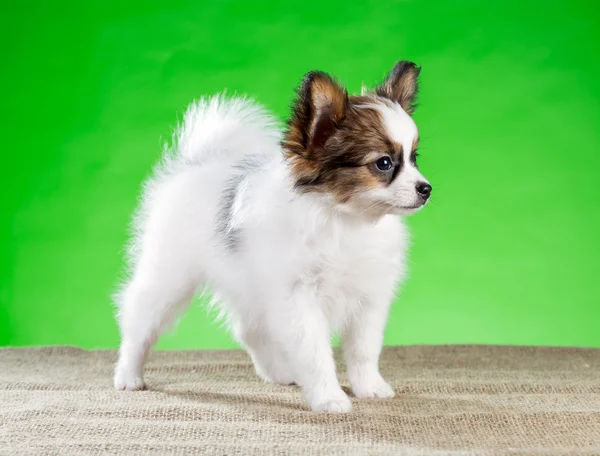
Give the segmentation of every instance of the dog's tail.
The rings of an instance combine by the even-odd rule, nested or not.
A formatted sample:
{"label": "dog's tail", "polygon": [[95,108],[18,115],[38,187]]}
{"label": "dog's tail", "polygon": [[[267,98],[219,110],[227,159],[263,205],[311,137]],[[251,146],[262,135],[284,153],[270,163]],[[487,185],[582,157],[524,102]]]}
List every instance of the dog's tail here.
{"label": "dog's tail", "polygon": [[281,133],[277,120],[261,106],[249,99],[241,97],[226,98],[224,94],[209,98],[203,98],[192,103],[185,113],[183,121],[175,131],[171,151],[177,161],[182,161],[189,164],[201,164],[215,160],[226,161],[235,160],[247,154],[264,153],[272,153],[279,150]]}

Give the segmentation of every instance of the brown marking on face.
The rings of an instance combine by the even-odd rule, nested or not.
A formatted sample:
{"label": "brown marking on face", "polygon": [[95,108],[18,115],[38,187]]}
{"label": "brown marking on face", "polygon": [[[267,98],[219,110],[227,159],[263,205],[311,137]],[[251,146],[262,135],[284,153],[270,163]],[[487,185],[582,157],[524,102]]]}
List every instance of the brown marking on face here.
{"label": "brown marking on face", "polygon": [[[386,130],[381,113],[373,105],[390,105],[396,102],[388,97],[383,98],[379,93],[348,97],[346,90],[327,74],[313,71],[305,77],[298,92],[287,131],[282,143],[284,153],[297,189],[303,192],[331,193],[338,202],[346,202],[356,193],[390,184],[401,170],[403,163],[403,147],[391,139]],[[376,168],[376,160],[388,155],[395,166],[393,172],[383,173]]]}
{"label": "brown marking on face", "polygon": [[381,181],[378,178],[367,166],[363,166],[356,168],[341,168],[336,171],[332,177],[324,187],[326,191],[333,195],[338,202],[343,203],[347,202],[357,191],[365,191],[370,189],[374,189],[382,185]]}
{"label": "brown marking on face", "polygon": [[[301,153],[286,151],[286,157],[290,165],[297,188],[304,192],[327,192],[335,196],[337,201],[346,202],[354,193],[384,185],[389,185],[401,167],[402,161],[402,146],[391,139],[385,130],[381,113],[368,105],[379,103],[375,97],[350,97],[343,122],[337,126],[320,149],[313,148]],[[388,155],[398,167],[393,173],[383,173],[377,170],[375,163],[378,159]]]}

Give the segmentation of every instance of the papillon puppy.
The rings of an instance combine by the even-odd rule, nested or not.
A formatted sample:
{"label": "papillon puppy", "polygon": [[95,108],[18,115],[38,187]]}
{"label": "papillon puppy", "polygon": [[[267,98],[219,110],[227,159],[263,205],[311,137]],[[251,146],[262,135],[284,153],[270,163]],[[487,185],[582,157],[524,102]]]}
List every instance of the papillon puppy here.
{"label": "papillon puppy", "polygon": [[420,68],[411,62],[399,61],[378,88],[350,97],[345,88],[327,73],[309,72],[301,82],[288,125],[282,131],[274,117],[260,106],[244,98],[215,97],[192,103],[158,167],[145,185],[141,204],[134,221],[134,233],[129,252],[130,278],[116,297],[122,341],[113,384],[120,390],[144,390],[143,367],[148,353],[159,337],[187,307],[195,293],[208,289],[235,339],[248,351],[258,376],[267,382],[300,385],[311,409],[320,412],[350,412],[352,402],[339,385],[331,344],[332,333],[339,333],[352,392],[358,398],[391,398],[395,392],[379,373],[378,363],[389,308],[404,272],[408,235],[401,218],[421,209],[428,200],[433,189],[417,168],[418,130],[412,118]]}

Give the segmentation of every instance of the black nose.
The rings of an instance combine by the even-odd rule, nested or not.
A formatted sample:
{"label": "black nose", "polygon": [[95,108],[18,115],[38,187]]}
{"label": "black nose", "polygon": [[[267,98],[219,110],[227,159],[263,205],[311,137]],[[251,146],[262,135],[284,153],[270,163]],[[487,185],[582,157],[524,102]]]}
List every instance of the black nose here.
{"label": "black nose", "polygon": [[432,189],[431,185],[427,183],[423,182],[419,182],[416,186],[416,190],[419,195],[420,196],[424,199],[427,200],[430,196]]}

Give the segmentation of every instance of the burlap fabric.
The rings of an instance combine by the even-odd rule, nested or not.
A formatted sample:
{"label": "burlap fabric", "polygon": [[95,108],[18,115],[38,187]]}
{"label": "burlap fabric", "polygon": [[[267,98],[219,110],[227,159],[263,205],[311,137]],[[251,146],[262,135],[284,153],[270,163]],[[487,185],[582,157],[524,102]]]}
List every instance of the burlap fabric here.
{"label": "burlap fabric", "polygon": [[117,354],[111,351],[86,351],[68,347],[0,350],[0,453],[5,455],[140,454],[306,455],[310,454],[393,455],[600,454],[600,350],[578,349],[455,346],[386,348],[380,362],[383,374],[394,386],[398,397],[387,400],[354,400],[354,412],[346,415],[315,414],[309,411],[298,388],[264,384],[255,376],[247,354],[240,351],[152,352],[146,371],[150,392],[115,392],[111,385],[112,367]]}

